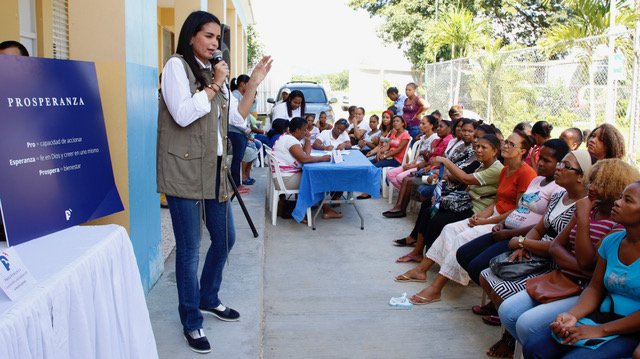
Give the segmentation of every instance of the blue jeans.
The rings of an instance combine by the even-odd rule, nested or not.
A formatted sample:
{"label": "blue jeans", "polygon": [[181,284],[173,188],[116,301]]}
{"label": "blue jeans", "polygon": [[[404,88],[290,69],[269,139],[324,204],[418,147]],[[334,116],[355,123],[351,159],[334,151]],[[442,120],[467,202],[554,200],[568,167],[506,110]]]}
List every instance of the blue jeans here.
{"label": "blue jeans", "polygon": [[430,202],[434,191],[436,187],[436,185],[429,185],[423,184],[418,187],[417,192],[421,195],[424,200],[424,201],[428,201]]}
{"label": "blue jeans", "polygon": [[389,158],[391,159],[384,159],[374,163],[374,166],[379,168],[388,167],[398,167],[402,164],[393,158]]}
{"label": "blue jeans", "polygon": [[241,164],[248,141],[248,137],[242,133],[228,131],[228,137],[231,142],[232,146],[232,151],[233,155],[231,163],[231,174],[236,186],[240,186],[242,184],[240,180],[240,168]]}
{"label": "blue jeans", "polygon": [[633,352],[640,342],[640,337],[631,335],[623,335],[611,340],[594,350],[589,348],[577,347],[559,344],[551,335],[551,330],[547,328],[535,333],[528,337],[523,346],[523,354],[526,359],[550,359],[554,358],[577,359],[597,359],[620,358],[630,358]]}
{"label": "blue jeans", "polygon": [[412,142],[413,143],[416,137],[417,136],[421,133],[420,128],[420,126],[410,126],[406,128],[408,129],[407,130],[410,135],[412,139],[411,143]]}
{"label": "blue jeans", "polygon": [[479,281],[480,273],[485,269],[489,267],[489,260],[494,257],[502,253],[509,251],[508,245],[509,241],[507,240],[497,242],[493,241],[492,232],[479,237],[463,245],[457,250],[456,255],[457,260],[461,267],[466,270],[470,277],[476,284],[480,284]]}
{"label": "blue jeans", "polygon": [[529,336],[548,327],[550,323],[554,321],[558,314],[565,312],[571,308],[577,301],[580,296],[575,296],[543,304],[530,297],[525,289],[505,300],[499,307],[499,315],[503,326],[521,343],[525,342]]}
{"label": "blue jeans", "polygon": [[222,279],[222,275],[227,256],[235,241],[235,228],[231,208],[226,209],[229,202],[220,202],[216,199],[204,200],[204,207],[206,226],[210,234],[211,243],[206,255],[199,286],[198,281],[198,274],[199,254],[201,239],[201,201],[170,196],[166,196],[171,215],[176,243],[176,279],[179,301],[179,315],[185,332],[190,332],[202,328],[203,317],[198,307],[214,308],[221,304],[218,294]]}

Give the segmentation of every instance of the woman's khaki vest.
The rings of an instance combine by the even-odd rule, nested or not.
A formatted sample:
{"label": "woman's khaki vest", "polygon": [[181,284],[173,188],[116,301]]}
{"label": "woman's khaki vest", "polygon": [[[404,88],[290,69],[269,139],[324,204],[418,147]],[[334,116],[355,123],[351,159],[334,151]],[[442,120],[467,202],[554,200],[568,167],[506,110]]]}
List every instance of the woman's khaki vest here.
{"label": "woman's khaki vest", "polygon": [[[157,192],[172,196],[191,199],[216,199],[216,187],[219,183],[219,201],[223,202],[228,200],[230,196],[227,174],[227,108],[228,104],[227,99],[222,93],[218,91],[211,101],[211,111],[206,115],[198,119],[186,127],[179,126],[174,120],[168,110],[162,94],[159,101],[157,148]],[[218,141],[218,119],[220,115],[220,125],[221,137],[224,141],[220,177],[216,179],[216,167],[219,159],[217,155]],[[198,92],[194,74],[181,55],[173,54],[183,63],[188,79],[192,95]],[[207,82],[211,82],[212,78],[211,70],[203,68],[202,73]]]}

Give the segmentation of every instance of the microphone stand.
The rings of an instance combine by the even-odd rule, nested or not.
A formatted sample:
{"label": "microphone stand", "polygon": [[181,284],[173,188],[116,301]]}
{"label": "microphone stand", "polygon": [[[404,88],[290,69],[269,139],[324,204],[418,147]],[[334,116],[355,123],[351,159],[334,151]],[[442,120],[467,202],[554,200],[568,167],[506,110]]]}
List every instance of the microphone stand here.
{"label": "microphone stand", "polygon": [[[232,185],[233,190],[233,194],[229,200],[231,202],[235,198],[237,198],[241,208],[248,223],[252,231],[254,238],[257,238],[259,235],[256,229],[248,211],[241,196],[238,191],[237,185],[233,179],[230,169],[231,166],[221,166],[223,167],[221,168],[226,172],[229,183]],[[226,116],[227,130],[228,132],[229,124],[230,98],[232,95],[228,86],[225,80],[225,87],[227,90],[228,97],[227,100],[227,112]],[[227,167],[227,171],[223,169]],[[223,145],[228,145],[228,142]]]}

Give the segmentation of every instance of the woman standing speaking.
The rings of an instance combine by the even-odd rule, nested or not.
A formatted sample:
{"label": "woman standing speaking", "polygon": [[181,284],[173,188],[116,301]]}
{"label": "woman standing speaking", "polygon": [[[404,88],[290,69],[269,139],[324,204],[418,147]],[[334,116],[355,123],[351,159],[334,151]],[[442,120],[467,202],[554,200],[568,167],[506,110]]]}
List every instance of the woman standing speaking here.
{"label": "woman standing speaking", "polygon": [[[223,268],[229,252],[235,241],[235,232],[232,213],[229,207],[230,190],[227,181],[227,119],[229,110],[244,118],[248,115],[258,85],[265,78],[271,67],[270,57],[263,58],[252,73],[244,98],[240,103],[226,90],[225,81],[229,73],[229,66],[223,61],[212,63],[214,51],[219,48],[221,28],[220,21],[212,14],[202,11],[190,13],[181,29],[176,53],[166,63],[162,75],[158,120],[157,163],[157,191],[167,195],[176,242],[176,278],[179,301],[179,313],[185,337],[191,350],[205,354],[212,350],[202,329],[203,313],[211,314],[224,321],[237,321],[240,313],[223,305],[218,297]],[[208,249],[199,285],[198,278],[199,247],[205,223],[212,243]]]}

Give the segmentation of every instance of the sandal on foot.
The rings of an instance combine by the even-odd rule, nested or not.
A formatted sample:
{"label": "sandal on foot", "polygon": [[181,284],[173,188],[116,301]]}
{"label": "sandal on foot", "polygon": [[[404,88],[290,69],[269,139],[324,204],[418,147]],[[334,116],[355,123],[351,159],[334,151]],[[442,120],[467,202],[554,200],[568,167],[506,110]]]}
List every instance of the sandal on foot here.
{"label": "sandal on foot", "polygon": [[490,347],[489,351],[485,354],[490,357],[497,358],[505,358],[512,359],[515,349],[515,340],[509,332],[505,332],[500,340]]}
{"label": "sandal on foot", "polygon": [[496,309],[492,302],[490,302],[483,306],[476,306],[472,307],[472,310],[474,314],[478,315],[487,316],[496,315],[498,314]]}
{"label": "sandal on foot", "polygon": [[488,316],[482,317],[483,322],[486,324],[494,326],[501,326],[502,324],[499,316],[497,315],[492,315]]}
{"label": "sandal on foot", "polygon": [[[396,260],[396,263],[406,263],[415,262],[420,263],[422,259],[421,257],[420,259],[415,257],[410,253],[407,253]],[[408,258],[408,260],[403,260],[401,259]]]}
{"label": "sandal on foot", "polygon": [[396,239],[392,241],[398,246],[414,247],[417,241],[410,242],[407,242],[406,238],[399,238],[401,239]]}
{"label": "sandal on foot", "polygon": [[412,304],[417,305],[424,305],[440,301],[440,298],[432,299],[428,299],[418,295],[416,294],[413,296],[423,301],[420,302],[416,301],[415,301],[412,299],[409,300]]}
{"label": "sandal on foot", "polygon": [[425,280],[418,279],[416,278],[412,278],[404,274],[399,276],[394,279],[397,282],[426,282],[426,278]]}

